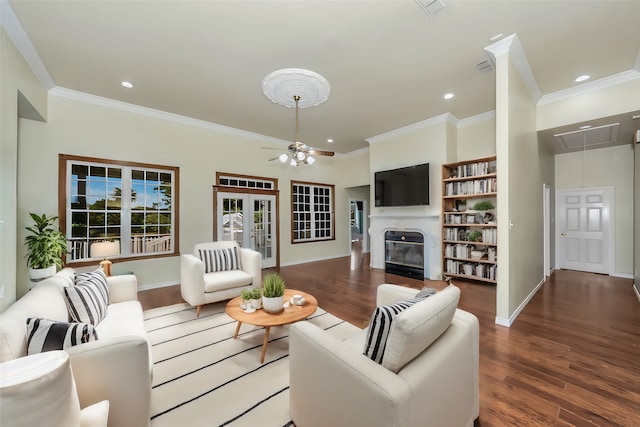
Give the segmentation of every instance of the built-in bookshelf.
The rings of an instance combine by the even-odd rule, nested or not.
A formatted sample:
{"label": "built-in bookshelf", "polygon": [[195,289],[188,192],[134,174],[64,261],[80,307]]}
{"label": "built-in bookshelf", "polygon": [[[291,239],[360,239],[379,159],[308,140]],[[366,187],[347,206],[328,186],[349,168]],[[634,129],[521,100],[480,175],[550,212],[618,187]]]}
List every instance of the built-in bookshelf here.
{"label": "built-in bookshelf", "polygon": [[497,219],[496,214],[497,190],[496,183],[497,173],[495,156],[466,161],[444,164],[442,168],[442,224],[443,276],[457,277],[491,283],[496,283],[498,264],[497,241]]}

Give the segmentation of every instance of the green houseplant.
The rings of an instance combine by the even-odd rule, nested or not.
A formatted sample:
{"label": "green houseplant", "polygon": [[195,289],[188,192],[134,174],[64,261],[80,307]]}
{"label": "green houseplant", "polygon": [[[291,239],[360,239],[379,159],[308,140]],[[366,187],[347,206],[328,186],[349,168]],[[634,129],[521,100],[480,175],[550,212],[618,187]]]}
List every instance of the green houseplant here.
{"label": "green houseplant", "polygon": [[53,275],[57,269],[63,268],[63,256],[67,251],[67,244],[65,236],[55,227],[55,223],[58,217],[54,216],[49,217],[45,214],[40,215],[29,213],[35,224],[24,228],[31,233],[25,237],[25,244],[27,247],[27,265],[30,270],[30,275],[32,280],[40,280]]}
{"label": "green houseplant", "polygon": [[263,299],[263,308],[266,312],[273,313],[279,312],[283,309],[284,303],[285,283],[283,278],[277,273],[268,273],[263,280],[263,287],[262,291]]}
{"label": "green houseplant", "polygon": [[470,232],[467,237],[469,241],[473,242],[477,242],[481,241],[482,235],[482,233],[481,232],[477,230],[474,230]]}
{"label": "green houseplant", "polygon": [[485,211],[490,210],[495,208],[495,206],[492,202],[488,201],[477,202],[473,207],[473,210],[481,211]]}

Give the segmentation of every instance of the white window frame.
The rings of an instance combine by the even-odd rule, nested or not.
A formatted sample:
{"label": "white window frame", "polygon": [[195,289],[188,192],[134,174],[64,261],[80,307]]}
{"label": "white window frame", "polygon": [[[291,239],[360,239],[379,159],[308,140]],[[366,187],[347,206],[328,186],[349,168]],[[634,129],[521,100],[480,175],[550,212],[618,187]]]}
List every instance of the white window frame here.
{"label": "white window frame", "polygon": [[[74,165],[101,167],[121,170],[121,176],[121,202],[120,209],[110,210],[105,209],[104,213],[120,213],[120,255],[108,258],[112,260],[122,259],[126,260],[167,256],[173,256],[179,254],[178,240],[179,232],[178,214],[179,210],[178,194],[179,182],[179,168],[176,167],[73,156],[60,154],[59,159],[59,198],[61,231],[65,234],[70,248],[80,252],[79,256],[68,255],[66,264],[72,266],[79,266],[85,263],[95,263],[96,258],[91,258],[89,247],[94,241],[112,240],[114,236],[104,236],[104,239],[88,236],[79,240],[72,236],[72,217],[74,212],[90,211],[87,209],[72,209],[72,169]],[[134,209],[131,200],[133,181],[133,170],[163,174],[169,174],[171,178],[171,204],[170,209],[148,209],[138,210]],[[170,223],[162,226],[170,227],[169,236],[162,237],[158,235],[152,236],[143,235],[142,240],[136,239],[137,244],[133,244],[132,221],[132,214],[141,213],[146,215],[156,213],[170,213]]]}
{"label": "white window frame", "polygon": [[[335,185],[296,181],[291,181],[291,241],[293,244],[298,243],[313,242],[331,240],[335,240]],[[329,202],[317,200],[316,190],[326,192],[328,191]],[[308,189],[309,200],[301,200],[300,197],[304,197],[306,193],[299,195],[300,189]],[[317,227],[318,223],[329,223],[329,227]],[[298,233],[308,231],[308,237],[302,237]],[[305,204],[304,209],[299,209],[301,203]],[[308,218],[300,218],[301,215],[308,215]],[[305,223],[303,228],[299,228],[302,223]],[[321,195],[318,197],[324,197],[327,195]],[[326,234],[323,237],[323,230]]]}

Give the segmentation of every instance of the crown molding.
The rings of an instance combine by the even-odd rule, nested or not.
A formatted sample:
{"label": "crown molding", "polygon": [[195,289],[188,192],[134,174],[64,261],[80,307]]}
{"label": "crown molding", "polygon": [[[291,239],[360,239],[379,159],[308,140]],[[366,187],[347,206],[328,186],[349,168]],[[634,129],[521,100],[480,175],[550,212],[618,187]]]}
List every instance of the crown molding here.
{"label": "crown molding", "polygon": [[49,73],[38,54],[32,43],[7,0],[0,0],[0,22],[3,27],[34,73],[46,90],[49,90],[55,87],[55,83]]}
{"label": "crown molding", "polygon": [[578,86],[550,93],[542,96],[537,103],[538,106],[552,103],[606,88],[614,86],[638,79],[640,79],[640,71],[633,69],[623,72],[602,78],[588,83],[584,83]]}
{"label": "crown molding", "polygon": [[498,41],[486,47],[485,50],[491,54],[494,58],[508,53],[510,56],[514,65],[518,71],[534,102],[538,102],[542,95],[541,91],[538,85],[527,59],[523,48],[518,39],[517,34],[513,34]]}
{"label": "crown molding", "polygon": [[364,139],[370,144],[374,144],[392,137],[401,135],[442,123],[449,123],[457,127],[460,120],[457,117],[450,113],[446,113],[411,124],[385,133]]}
{"label": "crown molding", "polygon": [[489,120],[492,120],[496,118],[496,112],[497,111],[493,110],[466,118],[459,121],[458,128],[464,127],[470,125],[482,122]]}
{"label": "crown molding", "polygon": [[150,117],[182,124],[206,129],[237,136],[260,140],[264,142],[289,145],[291,141],[286,141],[281,139],[267,136],[210,122],[176,114],[115,100],[69,89],[57,86],[49,91],[50,95],[101,106],[142,115]]}

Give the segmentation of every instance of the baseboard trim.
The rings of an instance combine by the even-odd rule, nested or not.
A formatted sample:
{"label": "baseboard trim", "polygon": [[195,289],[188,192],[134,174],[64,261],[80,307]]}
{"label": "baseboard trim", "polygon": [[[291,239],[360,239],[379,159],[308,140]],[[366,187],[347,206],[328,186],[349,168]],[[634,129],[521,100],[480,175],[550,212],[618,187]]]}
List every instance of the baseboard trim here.
{"label": "baseboard trim", "polygon": [[545,282],[543,278],[537,285],[514,312],[508,319],[503,318],[496,316],[495,319],[495,323],[502,326],[510,327],[529,302],[535,295],[539,289]]}
{"label": "baseboard trim", "polygon": [[635,292],[637,298],[640,303],[640,292],[637,284],[635,284],[632,286]]}
{"label": "baseboard trim", "polygon": [[296,265],[314,262],[332,259],[345,257],[350,255],[351,254],[347,252],[347,253],[330,256],[325,257],[306,260],[297,261],[286,263],[281,263],[281,267]]}
{"label": "baseboard trim", "polygon": [[611,274],[611,276],[621,278],[630,279],[634,279],[634,277],[632,274],[622,273],[615,273],[615,272]]}
{"label": "baseboard trim", "polygon": [[177,285],[179,285],[179,281],[171,281],[169,282],[163,282],[147,284],[140,286],[138,286],[138,291],[142,291],[160,288]]}

